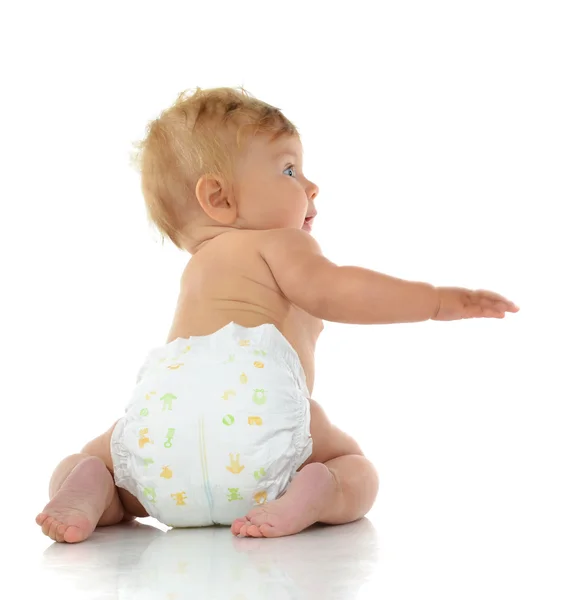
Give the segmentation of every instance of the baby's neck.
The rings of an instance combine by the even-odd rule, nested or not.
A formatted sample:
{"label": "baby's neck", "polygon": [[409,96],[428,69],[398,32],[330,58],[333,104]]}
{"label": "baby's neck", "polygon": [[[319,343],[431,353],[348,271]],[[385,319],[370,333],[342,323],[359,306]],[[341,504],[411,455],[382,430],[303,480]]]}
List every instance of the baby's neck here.
{"label": "baby's neck", "polygon": [[235,228],[226,226],[204,226],[202,227],[198,227],[194,233],[188,236],[188,241],[184,248],[188,252],[193,255],[211,240],[225,233],[236,230]]}

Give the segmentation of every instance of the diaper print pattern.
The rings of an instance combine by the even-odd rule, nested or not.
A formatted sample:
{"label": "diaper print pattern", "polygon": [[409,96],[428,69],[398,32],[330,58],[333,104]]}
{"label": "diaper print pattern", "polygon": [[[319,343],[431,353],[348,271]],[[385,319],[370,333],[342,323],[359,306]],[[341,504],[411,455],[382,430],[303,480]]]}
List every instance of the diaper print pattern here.
{"label": "diaper print pattern", "polygon": [[262,491],[254,494],[253,498],[256,504],[263,504],[267,501],[267,496],[266,491]]}
{"label": "diaper print pattern", "polygon": [[174,363],[176,364],[169,365],[168,364],[167,369],[174,370],[176,370],[185,365],[183,364],[185,363]]}
{"label": "diaper print pattern", "polygon": [[[141,417],[147,417],[151,414],[152,400],[158,398],[160,412],[173,411],[175,401],[179,402],[179,398],[171,392],[167,392],[160,395],[155,389],[145,394],[146,405],[140,411]],[[240,453],[232,451],[224,468],[235,477],[241,473],[247,467],[241,460]],[[266,405],[268,399],[267,390],[260,388],[252,390],[251,401],[258,406]],[[158,467],[159,477],[169,481],[175,476],[169,456],[168,463]],[[149,433],[149,427],[139,429],[138,445],[142,449],[148,444],[155,444]],[[188,496],[184,490],[178,490],[169,494],[176,506],[187,506]],[[229,502],[244,500],[239,487],[227,487],[226,497]],[[236,401],[237,391],[231,388],[226,388],[220,398],[220,402],[231,404]],[[247,417],[246,426],[259,427],[263,426],[263,417],[250,413]],[[164,448],[171,449],[176,432],[176,428],[168,428],[163,443]],[[263,490],[253,494],[253,500],[256,505],[264,504],[267,500],[267,492]],[[236,424],[236,418],[231,414],[226,412],[222,419],[222,424],[229,429]],[[155,487],[148,487],[143,489],[144,494],[149,501],[155,504],[157,500]],[[185,364],[175,360],[165,367],[171,371],[178,371]],[[266,475],[265,469],[261,467],[253,472],[254,479],[258,482]],[[249,381],[247,373],[241,372],[238,377],[238,382],[242,385],[247,385]],[[265,364],[264,360],[255,360],[252,368],[265,369]],[[267,355],[265,350],[254,350],[254,355],[264,359]],[[155,461],[151,458],[143,458],[144,466],[148,469]],[[239,347],[250,347],[250,340],[239,340]],[[235,355],[230,354],[224,364],[235,362]],[[186,346],[182,354],[188,353],[192,347]],[[162,358],[160,364],[168,359]]]}
{"label": "diaper print pattern", "polygon": [[185,498],[187,497],[186,493],[182,491],[183,492],[175,493],[171,494],[171,497],[176,500],[176,505],[179,506],[183,506],[187,503],[185,503]]}
{"label": "diaper print pattern", "polygon": [[146,444],[150,443],[151,444],[152,443],[148,435],[149,428],[143,428],[139,430],[139,436],[140,436],[138,441],[140,449],[141,448],[143,448]]}
{"label": "diaper print pattern", "polygon": [[160,399],[163,403],[162,411],[168,410],[172,410],[172,402],[177,399],[177,397],[170,393],[164,394]]}
{"label": "diaper print pattern", "polygon": [[172,446],[172,442],[175,432],[175,428],[169,428],[166,435],[166,440],[164,443],[164,447],[167,448],[171,448]]}
{"label": "diaper print pattern", "polygon": [[234,458],[232,453],[230,453],[230,465],[225,468],[233,474],[239,474],[245,467],[244,465],[240,465],[240,454],[236,454],[236,458]]}

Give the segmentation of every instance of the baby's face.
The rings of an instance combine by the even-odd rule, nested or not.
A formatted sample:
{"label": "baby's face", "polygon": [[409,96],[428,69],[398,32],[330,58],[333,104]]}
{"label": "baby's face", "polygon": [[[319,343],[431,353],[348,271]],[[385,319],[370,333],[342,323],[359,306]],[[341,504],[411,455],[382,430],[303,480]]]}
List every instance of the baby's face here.
{"label": "baby's face", "polygon": [[267,135],[262,134],[254,137],[246,147],[241,160],[237,161],[235,191],[240,204],[242,217],[251,229],[295,228],[309,230],[310,226],[305,226],[305,219],[316,214],[314,200],[319,191],[317,186],[306,178],[303,173],[302,156],[303,152],[300,140],[295,136],[283,136],[272,142]]}

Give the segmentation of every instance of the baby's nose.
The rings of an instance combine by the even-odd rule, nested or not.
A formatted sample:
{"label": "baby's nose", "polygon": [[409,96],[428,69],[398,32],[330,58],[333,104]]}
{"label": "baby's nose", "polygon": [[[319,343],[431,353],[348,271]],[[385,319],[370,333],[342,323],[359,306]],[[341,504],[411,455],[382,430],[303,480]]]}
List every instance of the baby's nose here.
{"label": "baby's nose", "polygon": [[314,200],[317,195],[319,194],[319,190],[318,186],[314,183],[313,182],[309,182],[307,189],[307,195],[309,199],[310,200]]}

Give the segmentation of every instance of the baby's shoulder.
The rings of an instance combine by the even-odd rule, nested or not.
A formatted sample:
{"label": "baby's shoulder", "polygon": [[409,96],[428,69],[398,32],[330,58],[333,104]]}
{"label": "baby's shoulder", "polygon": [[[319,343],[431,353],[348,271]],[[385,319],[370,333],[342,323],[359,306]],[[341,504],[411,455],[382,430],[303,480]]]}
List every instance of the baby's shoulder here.
{"label": "baby's shoulder", "polygon": [[260,252],[269,238],[269,230],[240,230],[227,233],[207,241],[198,251],[191,256],[184,268],[182,275],[182,282],[189,280],[194,280],[202,276],[212,277],[239,274],[249,276],[255,273],[265,270],[266,266]]}

